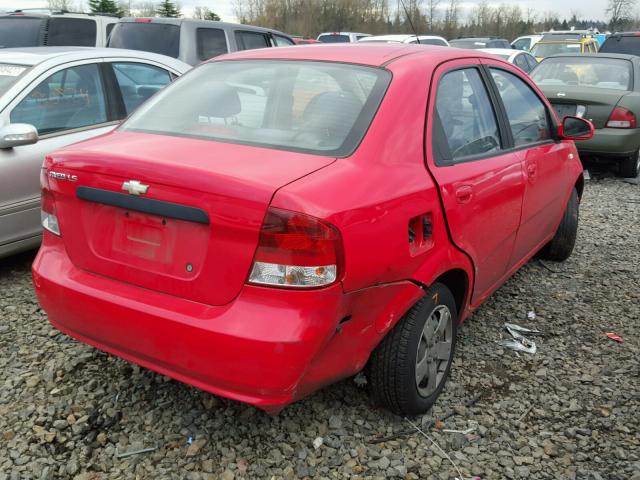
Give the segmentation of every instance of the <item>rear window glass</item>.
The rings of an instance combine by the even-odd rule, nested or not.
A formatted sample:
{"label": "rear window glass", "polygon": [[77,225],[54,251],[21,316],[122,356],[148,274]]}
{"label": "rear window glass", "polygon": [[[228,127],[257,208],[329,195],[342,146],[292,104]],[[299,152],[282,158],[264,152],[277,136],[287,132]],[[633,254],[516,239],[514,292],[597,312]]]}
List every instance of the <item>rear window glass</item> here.
{"label": "rear window glass", "polygon": [[599,52],[608,53],[616,53],[640,55],[640,36],[621,36],[615,37],[615,36],[607,39],[601,47]]}
{"label": "rear window glass", "polygon": [[600,58],[596,56],[583,57],[549,58],[540,63],[530,76],[539,86],[578,86],[611,89],[629,91],[632,83],[632,66],[630,61],[620,59]]}
{"label": "rear window glass", "polygon": [[156,22],[147,23],[145,22],[126,22],[124,23],[118,23],[112,32],[109,41],[109,47],[139,50],[166,55],[175,58],[179,56],[180,31],[180,27],[176,25]]}
{"label": "rear window glass", "polygon": [[269,47],[271,46],[269,41],[268,36],[262,33],[245,31],[236,31],[235,34],[236,41],[238,44],[238,49],[243,50],[256,49]]}
{"label": "rear window glass", "polygon": [[324,43],[349,43],[350,39],[348,35],[333,34],[329,34],[327,35],[322,35],[318,37],[318,40]]}
{"label": "rear window glass", "polygon": [[[446,42],[444,40],[438,39],[420,39],[419,43],[424,45],[426,45],[447,46]],[[416,40],[412,40],[410,43],[414,44],[418,43]]]}
{"label": "rear window glass", "polygon": [[205,60],[228,52],[226,37],[225,33],[222,29],[202,28],[198,28],[196,32],[197,53],[200,60]]}
{"label": "rear window glass", "polygon": [[452,40],[449,42],[451,47],[474,49],[487,48],[487,41],[468,39],[461,39],[459,40]]}
{"label": "rear window glass", "polygon": [[29,67],[24,66],[9,64],[0,64],[0,95],[3,95],[17,80]]}
{"label": "rear window glass", "polygon": [[41,34],[43,19],[39,18],[17,17],[0,18],[0,48],[22,47],[37,46],[41,44]]}
{"label": "rear window glass", "polygon": [[390,72],[378,68],[321,62],[271,61],[219,61],[203,65],[166,88],[139,109],[123,126],[124,130],[198,138],[340,157],[351,154],[363,137],[373,118],[390,80]]}
{"label": "rear window glass", "polygon": [[47,42],[47,46],[81,46],[92,47],[96,46],[96,36],[97,26],[95,21],[91,19],[69,18],[50,18],[49,23]]}
{"label": "rear window glass", "polygon": [[531,49],[531,54],[538,57],[545,57],[557,54],[568,53],[581,53],[581,43],[538,43]]}

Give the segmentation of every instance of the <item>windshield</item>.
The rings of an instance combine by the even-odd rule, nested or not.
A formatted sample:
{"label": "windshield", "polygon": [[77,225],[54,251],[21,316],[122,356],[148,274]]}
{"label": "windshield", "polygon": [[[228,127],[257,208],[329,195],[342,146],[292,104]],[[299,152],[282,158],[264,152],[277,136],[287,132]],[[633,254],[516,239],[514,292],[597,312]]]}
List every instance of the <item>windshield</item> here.
{"label": "windshield", "polygon": [[600,49],[600,53],[616,53],[627,54],[640,55],[640,36],[634,36],[613,36],[606,40]]}
{"label": "windshield", "polygon": [[7,92],[12,85],[16,82],[20,75],[26,71],[29,67],[24,66],[9,64],[0,64],[0,96]]}
{"label": "windshield", "polygon": [[169,56],[175,58],[179,56],[180,27],[176,25],[163,23],[148,22],[127,22],[116,24],[109,39],[108,47],[139,50],[151,52]]}
{"label": "windshield", "polygon": [[631,89],[632,75],[631,62],[621,59],[599,58],[595,56],[583,57],[550,58],[541,62],[531,75],[532,79],[540,86],[577,86],[614,89],[627,91]]}
{"label": "windshield", "polygon": [[37,46],[41,45],[41,38],[40,36],[43,19],[39,18],[12,16],[0,18],[0,48],[23,47]]}
{"label": "windshield", "polygon": [[123,126],[123,130],[198,138],[340,157],[351,154],[360,142],[373,118],[390,80],[390,72],[378,68],[310,61],[263,61],[229,61],[204,64],[166,88],[141,107]]}
{"label": "windshield", "polygon": [[581,47],[580,43],[538,43],[531,49],[531,54],[537,57],[547,57],[555,54],[570,53],[581,53],[580,47]]}
{"label": "windshield", "polygon": [[349,43],[350,39],[348,35],[332,34],[325,34],[327,35],[323,35],[319,36],[318,40],[324,43]]}

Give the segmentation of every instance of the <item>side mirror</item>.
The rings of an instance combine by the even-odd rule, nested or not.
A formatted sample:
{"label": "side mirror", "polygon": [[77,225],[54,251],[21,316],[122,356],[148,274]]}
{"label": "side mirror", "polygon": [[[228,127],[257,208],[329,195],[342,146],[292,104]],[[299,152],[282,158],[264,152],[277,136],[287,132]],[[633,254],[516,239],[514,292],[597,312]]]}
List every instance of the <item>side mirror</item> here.
{"label": "side mirror", "polygon": [[587,140],[592,138],[594,134],[594,127],[591,122],[582,118],[572,116],[568,116],[563,118],[562,124],[558,128],[558,134],[561,139],[572,140]]}
{"label": "side mirror", "polygon": [[19,146],[34,144],[38,141],[38,131],[33,125],[20,123],[16,123],[14,124],[10,124],[0,128],[0,149],[7,149]]}

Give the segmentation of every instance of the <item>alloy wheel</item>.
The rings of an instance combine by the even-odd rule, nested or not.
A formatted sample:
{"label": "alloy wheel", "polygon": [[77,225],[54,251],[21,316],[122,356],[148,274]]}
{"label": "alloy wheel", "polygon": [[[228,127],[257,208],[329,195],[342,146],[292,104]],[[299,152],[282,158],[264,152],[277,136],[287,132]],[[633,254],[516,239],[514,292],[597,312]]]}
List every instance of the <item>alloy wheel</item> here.
{"label": "alloy wheel", "polygon": [[446,305],[438,305],[432,312],[427,320],[421,333],[416,356],[415,377],[417,390],[422,397],[428,397],[434,393],[444,378],[447,367],[450,360],[452,348],[452,333],[453,329],[451,312]]}

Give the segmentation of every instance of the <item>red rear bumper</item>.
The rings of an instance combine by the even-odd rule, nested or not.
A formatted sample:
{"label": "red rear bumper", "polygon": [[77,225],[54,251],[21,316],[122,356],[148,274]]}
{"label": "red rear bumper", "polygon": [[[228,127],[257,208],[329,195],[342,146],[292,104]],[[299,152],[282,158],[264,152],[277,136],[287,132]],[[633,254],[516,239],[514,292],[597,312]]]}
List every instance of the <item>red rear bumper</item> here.
{"label": "red rear bumper", "polygon": [[[304,394],[298,391],[300,381],[312,361],[335,334],[337,325],[343,314],[344,295],[340,285],[313,291],[295,291],[245,286],[237,298],[225,306],[209,306],[148,290],[88,273],[75,267],[71,262],[60,239],[46,233],[44,243],[33,264],[33,278],[39,300],[53,325],[61,331],[95,347],[202,389],[222,396],[252,404],[273,413]],[[345,365],[345,373],[353,366]],[[332,377],[336,372],[326,372]]]}

